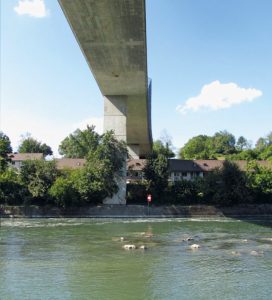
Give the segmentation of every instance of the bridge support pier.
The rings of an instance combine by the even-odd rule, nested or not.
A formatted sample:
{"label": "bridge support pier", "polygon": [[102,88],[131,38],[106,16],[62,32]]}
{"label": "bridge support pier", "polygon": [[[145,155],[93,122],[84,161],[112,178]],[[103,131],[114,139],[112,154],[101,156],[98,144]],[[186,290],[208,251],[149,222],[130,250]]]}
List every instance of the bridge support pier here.
{"label": "bridge support pier", "polygon": [[[114,130],[116,138],[119,140],[127,141],[126,123],[127,123],[127,96],[104,96],[104,132],[110,130]],[[111,198],[108,197],[102,201],[105,204],[126,204],[126,161],[127,157],[124,157],[123,167],[120,171],[117,182],[119,189],[117,193]]]}
{"label": "bridge support pier", "polygon": [[139,157],[140,148],[139,150],[139,144],[129,144],[127,145],[128,149],[129,158],[136,159],[140,158]]}

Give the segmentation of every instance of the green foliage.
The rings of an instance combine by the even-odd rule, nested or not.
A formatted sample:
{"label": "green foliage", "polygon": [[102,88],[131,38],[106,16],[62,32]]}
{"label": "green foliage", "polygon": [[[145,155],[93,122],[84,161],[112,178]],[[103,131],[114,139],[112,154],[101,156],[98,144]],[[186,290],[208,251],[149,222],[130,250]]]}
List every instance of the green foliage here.
{"label": "green foliage", "polygon": [[185,144],[183,148],[180,149],[179,156],[182,159],[208,159],[213,157],[211,149],[211,144],[212,140],[211,137],[204,135],[199,135],[197,136],[192,138]]}
{"label": "green foliage", "polygon": [[[127,154],[126,144],[117,140],[112,131],[106,133],[100,136],[93,132],[93,128],[87,128],[81,136],[82,140],[86,138],[90,143],[84,154],[87,158],[87,162],[82,169],[74,170],[66,170],[61,172],[57,170],[55,161],[35,160],[30,160],[24,161],[18,174],[12,169],[0,172],[0,202],[14,204],[30,203],[37,204],[55,204],[60,207],[79,206],[89,204],[101,203],[104,198],[113,196],[118,190],[118,181],[124,174],[124,165]],[[9,150],[3,153],[11,152]]]}
{"label": "green foliage", "polygon": [[261,152],[262,151],[266,148],[267,144],[267,142],[266,138],[261,137],[261,138],[258,139],[255,146],[257,150]]}
{"label": "green foliage", "polygon": [[86,158],[88,155],[90,151],[94,151],[97,147],[100,141],[100,136],[94,131],[95,127],[93,126],[87,126],[87,129],[83,130],[78,129],[73,133],[71,134],[62,141],[59,147],[59,153],[64,156],[68,158]]}
{"label": "green foliage", "polygon": [[160,139],[157,140],[153,142],[153,146],[152,148],[153,152],[158,153],[156,154],[161,154],[167,157],[167,158],[171,158],[175,157],[175,153],[173,151],[172,137],[168,134],[166,130],[162,130],[164,131],[161,134]]}
{"label": "green foliage", "polygon": [[264,160],[268,160],[272,161],[272,144],[269,145],[263,149],[263,151],[259,154],[259,158]]}
{"label": "green foliage", "polygon": [[175,153],[172,150],[168,142],[165,143],[165,144],[160,140],[155,140],[153,144],[153,151],[158,154],[161,154],[168,158],[172,158],[175,157]]}
{"label": "green foliage", "polygon": [[14,169],[9,168],[4,171],[5,172],[0,172],[0,203],[8,205],[17,205],[27,201],[29,194],[28,196],[27,190],[23,185]]}
{"label": "green foliage", "polygon": [[169,186],[169,192],[171,196],[173,204],[186,205],[198,202],[199,195],[200,191],[199,193],[200,180],[196,180],[181,180],[176,182],[172,185]]}
{"label": "green foliage", "polygon": [[[50,190],[50,194],[60,206],[66,206],[75,205],[94,204],[101,203],[104,198],[114,196],[112,195],[118,191],[118,184],[117,184],[119,177],[124,175],[122,171],[127,154],[126,143],[119,141],[114,137],[113,131],[107,132],[101,136],[96,137],[96,133],[93,132],[93,128],[89,128],[83,132],[90,138],[90,136],[94,137],[95,142],[92,142],[90,147],[85,149],[85,156],[87,160],[85,165],[82,169],[73,171],[66,178],[58,179]],[[69,190],[73,199],[68,199]]]}
{"label": "green foliage", "polygon": [[222,131],[215,133],[215,134],[212,138],[212,148],[214,153],[217,154],[221,154],[225,155],[235,153],[235,136],[230,133],[226,131]]}
{"label": "green foliage", "polygon": [[247,149],[242,151],[241,151],[235,154],[231,154],[226,156],[225,158],[228,160],[248,160],[246,161],[256,160],[258,158],[259,154],[255,149]]}
{"label": "green foliage", "polygon": [[122,141],[118,141],[114,136],[113,131],[109,131],[101,136],[100,141],[96,148],[89,151],[86,164],[85,166],[78,175],[79,180],[76,180],[76,186],[84,201],[89,202],[99,202],[106,197],[110,197],[119,190],[117,183],[120,177],[124,176],[122,169],[124,165],[127,154],[126,144]]}
{"label": "green foliage", "polygon": [[235,137],[231,134],[226,131],[221,131],[216,133],[211,137],[204,135],[199,135],[190,139],[180,150],[179,155],[180,159],[213,159],[223,155],[227,155],[236,152],[235,145]]}
{"label": "green foliage", "polygon": [[[73,177],[73,186],[78,192],[81,198],[83,204],[94,204],[101,203],[103,199],[107,196],[107,193],[104,180],[102,179],[103,173],[102,168],[100,168],[96,165],[97,166],[86,165],[83,169],[78,171],[76,176]],[[112,179],[112,187],[111,191],[117,191],[117,186]]]}
{"label": "green foliage", "polygon": [[55,161],[35,160],[28,160],[23,162],[20,173],[20,177],[22,182],[27,188],[30,193],[34,199],[43,203],[50,200],[48,193],[49,188],[53,183],[57,177],[59,173],[56,167]]}
{"label": "green foliage", "polygon": [[127,204],[134,204],[143,205],[147,204],[147,196],[146,185],[143,183],[131,183],[127,185]]}
{"label": "green foliage", "polygon": [[18,152],[21,153],[43,153],[44,156],[51,155],[53,154],[53,152],[50,146],[49,146],[44,143],[42,143],[29,136],[26,136],[21,143],[18,148]]}
{"label": "green foliage", "polygon": [[242,203],[249,201],[250,195],[249,191],[246,184],[246,177],[245,175],[234,162],[225,161],[222,168],[216,170],[208,175],[203,186],[203,192],[206,199],[214,204],[221,205],[231,205],[235,204]]}
{"label": "green foliage", "polygon": [[266,200],[267,201],[272,202],[272,169],[260,166],[256,161],[253,161],[248,163],[247,168],[247,184],[253,195],[256,201]]}
{"label": "green foliage", "polygon": [[272,145],[272,131],[268,134],[267,133],[266,139],[268,147],[270,145]]}
{"label": "green foliage", "polygon": [[100,141],[96,149],[90,151],[86,161],[90,162],[90,161],[94,163],[94,160],[98,160],[102,162],[104,161],[106,165],[110,168],[111,175],[116,172],[120,170],[123,166],[127,156],[127,152],[126,143],[123,141],[118,141],[114,136],[114,131],[108,131],[101,136]]}
{"label": "green foliage", "polygon": [[144,173],[144,177],[147,182],[147,191],[151,193],[156,201],[160,201],[164,196],[167,189],[169,173],[168,172],[168,157],[171,153],[166,145],[165,147],[162,143],[157,143],[151,154],[148,157],[143,171]]}
{"label": "green foliage", "polygon": [[254,149],[251,149],[251,144],[245,137],[241,136],[238,139],[236,144],[235,141],[235,137],[230,133],[226,131],[221,131],[214,134],[214,136],[199,135],[190,139],[179,151],[179,157],[182,159],[216,159],[239,160],[253,160],[257,159],[262,160],[272,160],[272,131],[265,137],[259,138]]}
{"label": "green foliage", "polygon": [[67,177],[68,176],[62,176],[57,178],[53,184],[49,189],[48,193],[54,200],[57,206],[65,208],[72,206],[79,206],[81,203],[81,201],[79,193],[75,187],[73,178],[72,173]]}
{"label": "green foliage", "polygon": [[250,146],[250,144],[245,137],[241,136],[240,136],[237,141],[236,146],[237,150],[240,151],[245,150],[243,149],[248,149]]}
{"label": "green foliage", "polygon": [[8,154],[12,153],[12,149],[9,137],[2,132],[0,130],[0,172],[5,170],[7,167],[8,163],[10,160]]}

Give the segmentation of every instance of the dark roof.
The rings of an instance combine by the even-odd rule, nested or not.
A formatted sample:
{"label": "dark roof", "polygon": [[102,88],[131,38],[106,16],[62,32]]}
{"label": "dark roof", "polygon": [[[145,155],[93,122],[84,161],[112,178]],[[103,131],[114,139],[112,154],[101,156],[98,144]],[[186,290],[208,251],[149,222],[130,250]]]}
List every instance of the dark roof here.
{"label": "dark roof", "polygon": [[[267,160],[257,160],[256,162],[258,166],[269,168],[267,169],[272,169],[272,162],[271,162]],[[243,160],[240,160],[236,161],[232,161],[237,164],[241,170],[245,171],[247,166],[248,161]]]}
{"label": "dark roof", "polygon": [[9,154],[10,159],[13,161],[17,161],[34,160],[39,160],[44,158],[43,155],[43,153],[16,153],[12,154]]}
{"label": "dark roof", "polygon": [[169,159],[169,171],[172,172],[202,172],[202,171],[201,167],[197,164],[196,164],[194,160],[185,160],[173,159]]}
{"label": "dark roof", "polygon": [[86,162],[86,159],[74,158],[63,158],[59,159],[56,159],[56,165],[58,169],[64,169],[66,168],[71,169],[75,169],[82,168]]}
{"label": "dark roof", "polygon": [[213,170],[217,168],[221,168],[223,166],[224,162],[224,160],[194,160],[195,164],[197,164],[203,172],[208,172]]}
{"label": "dark roof", "polygon": [[[224,160],[188,160],[170,159],[169,162],[169,168],[170,172],[209,172],[217,168],[222,168],[224,163]],[[247,166],[248,161],[244,160],[239,160],[235,161],[232,161],[237,164],[239,168],[243,171],[245,171]],[[256,161],[258,165],[272,169],[272,163],[268,161],[264,160],[258,160],[260,161]]]}

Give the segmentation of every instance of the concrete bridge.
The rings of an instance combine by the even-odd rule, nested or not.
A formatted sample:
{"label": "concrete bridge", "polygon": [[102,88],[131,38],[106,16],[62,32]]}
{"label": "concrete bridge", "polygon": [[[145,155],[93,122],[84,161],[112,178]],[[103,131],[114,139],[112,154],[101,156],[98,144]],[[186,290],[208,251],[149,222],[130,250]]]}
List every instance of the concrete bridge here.
{"label": "concrete bridge", "polygon": [[129,153],[133,158],[144,158],[151,149],[152,140],[151,125],[151,83],[148,82],[147,67],[146,28],[145,0],[58,0],[82,51],[104,97],[104,131],[113,129],[117,138],[126,141],[128,145]]}

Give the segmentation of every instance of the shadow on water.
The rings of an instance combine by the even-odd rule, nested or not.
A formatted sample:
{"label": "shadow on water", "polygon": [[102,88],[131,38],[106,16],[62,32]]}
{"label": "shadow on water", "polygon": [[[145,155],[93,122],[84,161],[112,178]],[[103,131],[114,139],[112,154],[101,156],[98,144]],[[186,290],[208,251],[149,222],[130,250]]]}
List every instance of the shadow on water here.
{"label": "shadow on water", "polygon": [[253,217],[237,216],[231,216],[227,218],[230,218],[236,220],[238,220],[244,222],[253,224],[265,227],[272,228],[272,216],[257,216]]}
{"label": "shadow on water", "polygon": [[228,207],[218,208],[222,215],[228,218],[254,224],[257,225],[265,227],[272,228],[272,218],[271,205],[261,204],[259,205],[240,205],[232,207]]}

